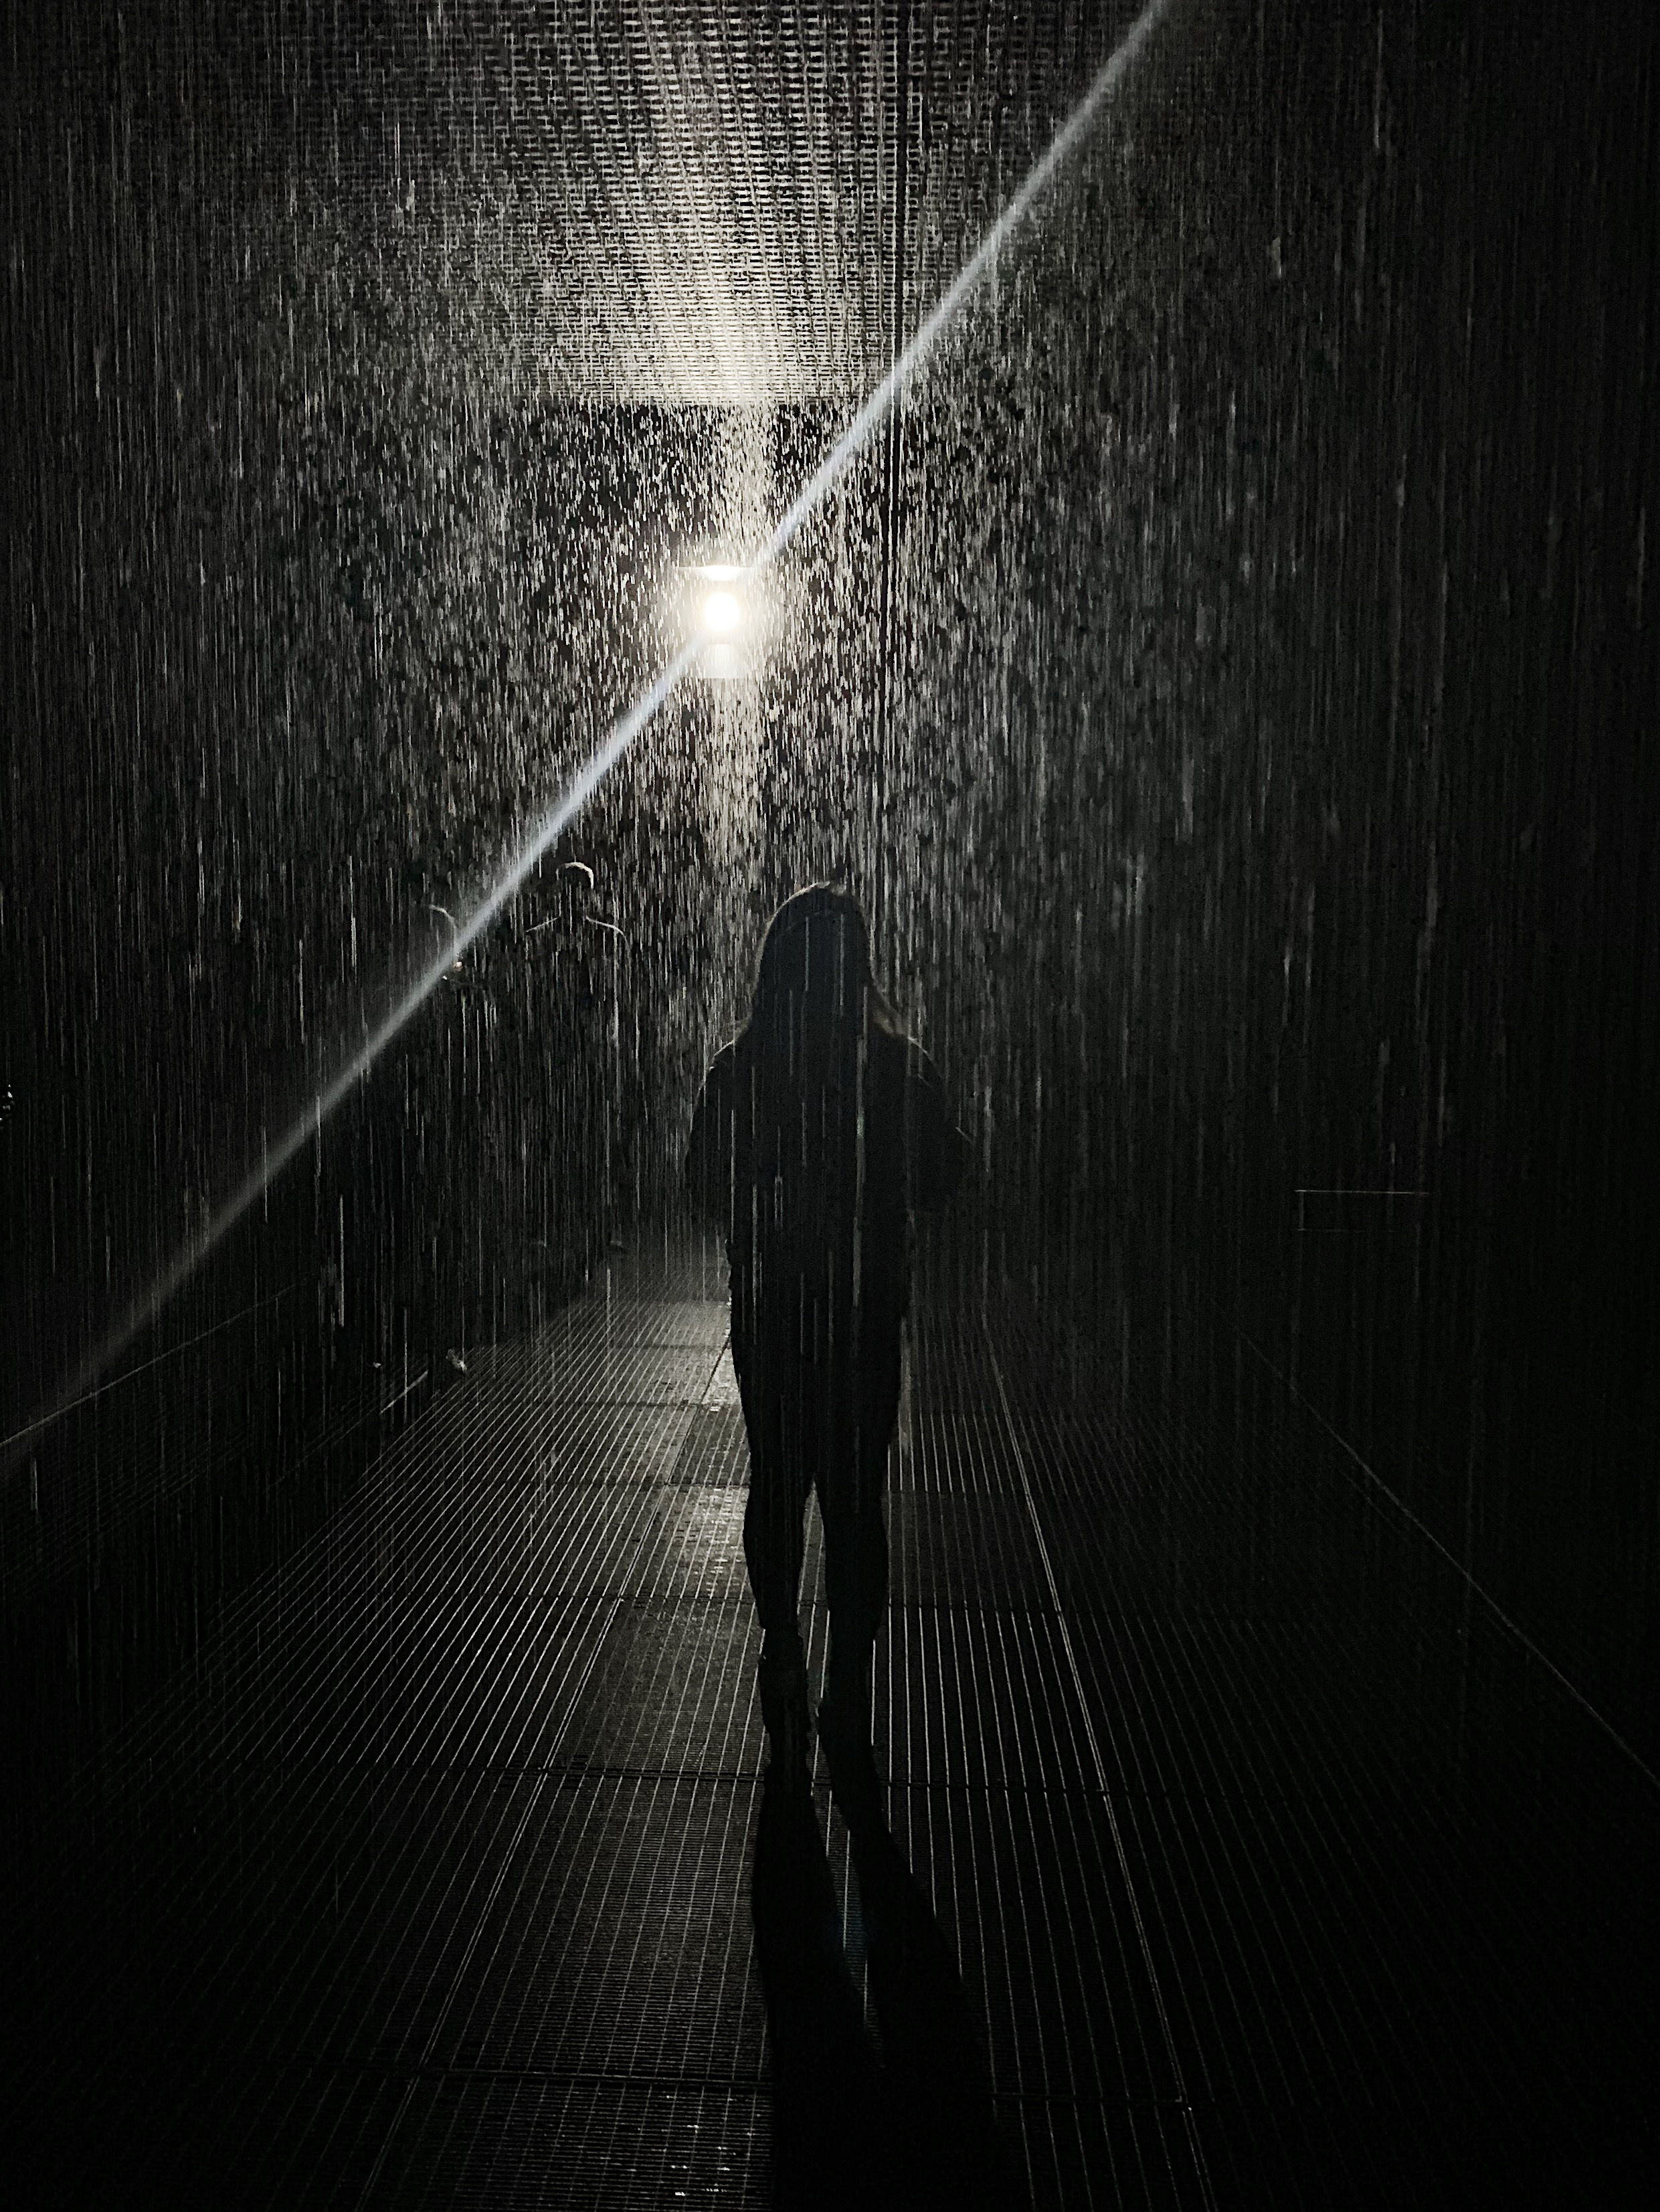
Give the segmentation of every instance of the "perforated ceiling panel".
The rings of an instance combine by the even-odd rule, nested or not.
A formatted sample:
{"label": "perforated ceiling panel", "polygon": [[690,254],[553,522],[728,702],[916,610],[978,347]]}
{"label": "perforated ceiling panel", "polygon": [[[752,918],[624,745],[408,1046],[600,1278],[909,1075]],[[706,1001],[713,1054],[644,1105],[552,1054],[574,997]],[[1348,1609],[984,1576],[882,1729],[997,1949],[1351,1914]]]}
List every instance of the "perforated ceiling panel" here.
{"label": "perforated ceiling panel", "polygon": [[135,172],[161,167],[197,201],[222,208],[239,236],[264,228],[273,266],[319,265],[410,307],[432,344],[465,343],[470,378],[499,376],[506,395],[740,404],[865,392],[891,362],[897,329],[915,325],[1134,11],[1068,1],[1039,8],[875,0],[812,8],[722,0],[565,0],[556,5],[179,7],[109,12],[101,42],[79,32],[64,51],[72,111],[122,137]]}

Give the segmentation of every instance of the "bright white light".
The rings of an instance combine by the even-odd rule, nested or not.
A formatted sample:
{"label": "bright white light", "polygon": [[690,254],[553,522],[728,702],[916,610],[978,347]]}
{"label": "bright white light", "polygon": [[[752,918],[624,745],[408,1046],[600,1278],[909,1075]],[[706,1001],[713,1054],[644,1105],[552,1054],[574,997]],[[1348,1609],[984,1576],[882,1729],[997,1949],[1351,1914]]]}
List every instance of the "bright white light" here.
{"label": "bright white light", "polygon": [[736,629],[741,618],[741,609],[737,599],[732,592],[721,590],[712,592],[704,602],[702,612],[702,623],[706,629],[715,635],[728,634]]}
{"label": "bright white light", "polygon": [[694,566],[691,572],[708,581],[714,583],[729,583],[736,580],[745,573],[741,564],[728,562],[715,562]]}

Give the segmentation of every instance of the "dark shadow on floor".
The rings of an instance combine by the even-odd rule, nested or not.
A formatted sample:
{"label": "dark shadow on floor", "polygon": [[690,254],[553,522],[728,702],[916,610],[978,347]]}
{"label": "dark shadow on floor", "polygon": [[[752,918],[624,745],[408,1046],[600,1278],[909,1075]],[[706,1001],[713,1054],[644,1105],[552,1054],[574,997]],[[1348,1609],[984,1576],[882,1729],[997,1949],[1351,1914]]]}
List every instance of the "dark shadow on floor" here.
{"label": "dark shadow on floor", "polygon": [[761,1798],[751,1891],[756,1948],[771,2037],[774,2098],[772,2200],[781,2207],[962,2207],[1011,2212],[1025,2200],[993,2115],[989,2079],[971,2011],[951,1948],[879,1814],[866,1805],[849,1825],[882,2049],[879,2056],[864,2031],[861,2003],[847,1967],[833,1881],[812,1799],[805,1785],[769,1774]]}

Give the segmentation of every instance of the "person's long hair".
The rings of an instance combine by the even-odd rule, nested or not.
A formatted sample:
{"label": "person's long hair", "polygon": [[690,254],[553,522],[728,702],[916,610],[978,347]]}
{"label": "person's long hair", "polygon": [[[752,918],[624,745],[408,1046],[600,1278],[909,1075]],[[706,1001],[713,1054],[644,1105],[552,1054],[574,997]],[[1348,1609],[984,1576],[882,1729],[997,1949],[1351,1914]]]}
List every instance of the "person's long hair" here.
{"label": "person's long hair", "polygon": [[740,1055],[763,1066],[772,1083],[790,1087],[830,1079],[863,1033],[901,1035],[897,1018],[873,977],[866,919],[855,897],[840,886],[820,882],[784,901],[771,919],[762,947],[748,1022],[737,1042]]}

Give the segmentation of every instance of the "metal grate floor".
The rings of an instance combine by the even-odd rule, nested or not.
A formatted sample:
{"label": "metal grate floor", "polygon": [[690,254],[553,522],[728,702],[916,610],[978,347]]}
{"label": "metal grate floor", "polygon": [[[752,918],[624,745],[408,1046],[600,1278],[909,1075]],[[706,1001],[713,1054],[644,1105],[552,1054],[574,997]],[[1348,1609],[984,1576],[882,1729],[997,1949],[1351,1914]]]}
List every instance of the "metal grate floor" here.
{"label": "metal grate floor", "polygon": [[[237,1608],[202,1664],[33,1817],[6,1906],[21,2099],[9,2137],[40,2170],[37,2202],[628,2206],[769,2202],[773,2071],[748,1896],[763,1751],[740,1537],[746,1455],[719,1304],[691,1262],[620,1279],[533,1340],[499,1347],[404,1431],[330,1525]],[[1439,1564],[1383,1523],[1283,1407],[1222,1437],[1175,1427],[1152,1390],[1106,1383],[1087,1403],[1060,1392],[1030,1316],[939,1313],[922,1306],[891,1478],[893,1600],[878,1657],[877,1746],[895,1838],[953,1952],[983,2039],[996,2114],[1034,2206],[1560,2202],[1623,2202],[1612,2179],[1644,2145],[1654,2052],[1656,1791]],[[823,1780],[818,1792],[854,1975],[863,1973],[858,1883]],[[825,1632],[815,1528],[804,1597],[815,1662]]]}

